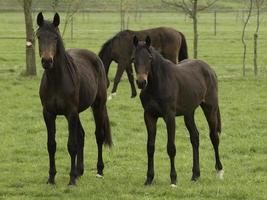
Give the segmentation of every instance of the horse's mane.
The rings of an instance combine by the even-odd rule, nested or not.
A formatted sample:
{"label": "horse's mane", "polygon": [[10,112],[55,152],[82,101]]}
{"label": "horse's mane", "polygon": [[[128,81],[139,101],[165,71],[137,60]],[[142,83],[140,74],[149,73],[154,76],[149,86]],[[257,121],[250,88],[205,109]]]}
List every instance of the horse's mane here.
{"label": "horse's mane", "polygon": [[103,44],[99,53],[99,57],[102,58],[106,55],[104,54],[109,54],[109,55],[111,54],[112,44],[113,41],[116,36],[113,37],[108,40]]}
{"label": "horse's mane", "polygon": [[123,37],[127,34],[131,32],[131,30],[124,30],[122,31],[121,31],[116,34],[105,42],[102,46],[99,53],[99,57],[102,58],[105,56],[109,56],[109,57],[111,56],[112,46],[115,39],[119,39]]}

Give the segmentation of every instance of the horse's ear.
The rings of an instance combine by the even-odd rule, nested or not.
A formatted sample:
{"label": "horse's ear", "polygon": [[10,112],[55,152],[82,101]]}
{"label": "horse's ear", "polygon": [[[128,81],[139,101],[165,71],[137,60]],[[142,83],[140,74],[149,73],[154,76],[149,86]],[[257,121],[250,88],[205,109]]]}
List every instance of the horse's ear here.
{"label": "horse's ear", "polygon": [[148,35],[145,40],[147,46],[150,47],[151,43],[151,39]]}
{"label": "horse's ear", "polygon": [[38,16],[37,14],[37,23],[39,27],[43,25],[44,21],[44,18],[42,12],[39,12]]}
{"label": "horse's ear", "polygon": [[133,43],[136,48],[137,46],[139,41],[138,40],[137,36],[135,35],[133,39]]}
{"label": "horse's ear", "polygon": [[57,27],[58,27],[58,26],[60,23],[60,17],[58,13],[55,13],[53,21],[54,26]]}

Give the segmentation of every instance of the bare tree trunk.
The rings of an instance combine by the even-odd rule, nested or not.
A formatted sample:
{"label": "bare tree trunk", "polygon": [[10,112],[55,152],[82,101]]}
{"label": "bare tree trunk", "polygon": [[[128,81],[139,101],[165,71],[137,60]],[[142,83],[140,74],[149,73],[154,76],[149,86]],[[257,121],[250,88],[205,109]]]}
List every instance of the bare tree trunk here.
{"label": "bare tree trunk", "polygon": [[197,50],[198,48],[198,37],[197,22],[197,0],[194,0],[193,3],[192,15],[193,23],[194,40],[193,43],[194,55],[193,53],[194,58],[197,58],[198,54],[197,56],[198,52]]}
{"label": "bare tree trunk", "polygon": [[260,23],[260,7],[264,2],[264,0],[262,1],[256,0],[256,4],[257,12],[257,17],[256,24],[257,22],[256,29],[256,30],[254,34],[254,59],[253,57],[254,65],[254,75],[257,76],[258,74],[257,58],[257,46],[258,38],[258,34]]}
{"label": "bare tree trunk", "polygon": [[243,46],[243,61],[242,59],[243,67],[243,76],[247,75],[246,74],[245,68],[246,56],[247,46],[245,40],[245,30],[251,15],[252,10],[252,6],[253,0],[250,0],[250,4],[248,14],[246,20],[245,20],[242,32],[242,38],[241,38]]}
{"label": "bare tree trunk", "polygon": [[66,10],[66,15],[64,25],[62,30],[63,30],[61,34],[62,38],[64,38],[65,33],[70,22],[74,22],[72,21],[74,16],[79,10],[82,5],[82,4],[81,0],[73,0],[69,2],[67,12]]}
{"label": "bare tree trunk", "polygon": [[125,4],[124,0],[121,0],[120,4],[120,8],[121,20],[121,31],[125,30],[125,5],[123,4]]}
{"label": "bare tree trunk", "polygon": [[257,43],[258,35],[256,32],[254,35],[254,59],[253,57],[254,65],[254,75],[257,76],[258,74],[257,59]]}
{"label": "bare tree trunk", "polygon": [[36,69],[35,50],[35,35],[33,27],[32,18],[32,9],[31,11],[32,0],[24,0],[23,4],[24,8],[25,21],[26,29],[26,75],[36,75]]}
{"label": "bare tree trunk", "polygon": [[202,11],[210,7],[215,4],[218,0],[206,1],[206,4],[208,5],[202,6],[198,6],[198,1],[196,0],[192,0],[188,1],[182,0],[178,1],[172,0],[174,1],[168,0],[161,0],[163,4],[173,7],[177,9],[182,9],[185,13],[185,14],[190,16],[191,19],[192,17],[193,23],[193,54],[194,58],[197,58],[198,56],[198,31],[197,27],[198,23],[198,19],[197,17],[198,11]]}

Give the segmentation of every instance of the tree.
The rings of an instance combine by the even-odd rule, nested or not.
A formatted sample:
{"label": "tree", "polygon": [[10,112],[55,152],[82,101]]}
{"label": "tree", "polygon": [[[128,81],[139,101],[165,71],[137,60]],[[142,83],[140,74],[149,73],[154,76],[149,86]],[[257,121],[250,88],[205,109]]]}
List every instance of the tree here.
{"label": "tree", "polygon": [[[121,26],[121,31],[124,31],[122,30],[128,29],[129,25],[129,18],[128,11],[130,7],[131,7],[133,3],[132,0],[121,0],[120,3],[120,10]],[[136,2],[137,4],[137,1]]]}
{"label": "tree", "polygon": [[[77,13],[82,5],[82,4],[81,0],[74,0],[70,1],[67,1],[68,3],[66,14],[64,26],[63,27],[62,36],[63,38],[67,27],[70,21],[71,22],[73,20],[73,16]],[[55,3],[56,1],[56,6],[58,6],[58,1],[54,0]],[[54,8],[57,9],[57,7]],[[53,4],[52,5],[53,7]]]}
{"label": "tree", "polygon": [[193,21],[193,43],[194,55],[193,53],[194,58],[197,58],[198,50],[197,52],[198,46],[198,19],[197,17],[198,11],[202,11],[214,5],[217,0],[209,1],[206,2],[206,5],[198,5],[198,0],[178,0],[180,1],[174,0],[162,0],[162,3],[180,10],[181,8],[185,13],[185,14],[189,15],[190,19],[191,17]]}
{"label": "tree", "polygon": [[246,69],[245,65],[246,63],[246,59],[247,45],[245,39],[245,31],[248,23],[251,16],[252,10],[253,0],[248,0],[250,1],[249,3],[248,14],[244,22],[242,33],[241,42],[242,40],[243,48],[243,57],[242,61],[243,67],[242,66],[243,72],[243,76],[247,75],[246,74]]}
{"label": "tree", "polygon": [[255,0],[255,5],[257,14],[256,15],[256,29],[254,35],[254,59],[253,57],[254,65],[254,73],[256,77],[258,74],[257,57],[257,47],[258,35],[260,23],[260,10],[261,8],[264,4],[264,0]]}
{"label": "tree", "polygon": [[33,26],[32,17],[32,8],[31,10],[32,4],[32,0],[23,0],[24,14],[25,18],[26,32],[26,75],[36,75],[36,69],[35,50],[35,34]]}

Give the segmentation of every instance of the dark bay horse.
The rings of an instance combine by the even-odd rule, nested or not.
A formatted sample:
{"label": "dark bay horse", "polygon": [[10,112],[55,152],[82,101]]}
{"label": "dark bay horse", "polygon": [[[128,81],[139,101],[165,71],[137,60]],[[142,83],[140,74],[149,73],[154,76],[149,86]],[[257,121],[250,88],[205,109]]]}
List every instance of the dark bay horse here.
{"label": "dark bay horse", "polygon": [[58,26],[60,22],[60,16],[56,13],[52,22],[44,20],[42,13],[39,13],[37,17],[37,23],[39,27],[36,34],[37,34],[39,45],[39,51],[42,65],[45,70],[42,77],[39,94],[43,108],[43,115],[47,130],[47,147],[49,155],[49,161],[50,165],[48,183],[54,185],[56,172],[55,160],[56,144],[55,135],[56,131],[55,122],[57,115],[64,115],[68,122],[68,128],[69,132],[67,148],[71,158],[71,165],[69,185],[76,185],[76,178],[82,175],[84,171],[84,160],[83,156],[84,140],[84,131],[78,115],[90,106],[92,107],[96,128],[95,133],[98,149],[97,176],[103,176],[103,170],[104,166],[102,156],[102,147],[103,143],[111,146],[112,142],[108,115],[106,105],[107,94],[106,93],[107,82],[104,67],[99,57],[92,52],[84,49],[71,49],[66,52],[59,31]]}
{"label": "dark bay horse", "polygon": [[156,124],[159,117],[163,118],[166,124],[168,137],[167,146],[167,150],[170,160],[171,169],[170,174],[172,187],[176,185],[177,176],[175,168],[175,163],[174,159],[176,154],[175,139],[175,116],[184,116],[184,122],[190,134],[190,138],[193,150],[193,161],[192,176],[191,180],[195,181],[200,177],[199,158],[199,135],[194,118],[194,113],[197,107],[201,106],[208,123],[210,131],[210,138],[214,148],[216,162],[215,167],[220,177],[223,177],[222,165],[219,156],[219,134],[221,131],[221,122],[218,101],[218,90],[216,74],[207,63],[200,60],[185,60],[176,65],[161,56],[151,45],[150,37],[148,36],[145,41],[141,41],[135,36],[133,41],[134,45],[133,60],[137,77],[137,84],[141,91],[140,97],[144,111],[144,118],[148,134],[147,147],[148,163],[147,178],[145,184],[148,185],[152,183],[154,176],[154,158],[156,130]]}
{"label": "dark bay horse", "polygon": [[174,63],[188,58],[187,45],[185,37],[182,33],[171,28],[161,27],[157,28],[138,31],[126,30],[120,32],[103,44],[98,56],[103,60],[108,80],[108,73],[111,62],[114,61],[119,64],[118,65],[116,73],[112,90],[112,95],[109,97],[115,96],[118,84],[125,69],[126,70],[129,82],[131,86],[132,97],[135,97],[137,93],[135,88],[134,81],[133,72],[131,64],[132,63],[131,59],[133,46],[132,41],[133,36],[135,35],[143,41],[148,34],[151,38],[153,47],[159,51],[164,57],[170,60]]}

